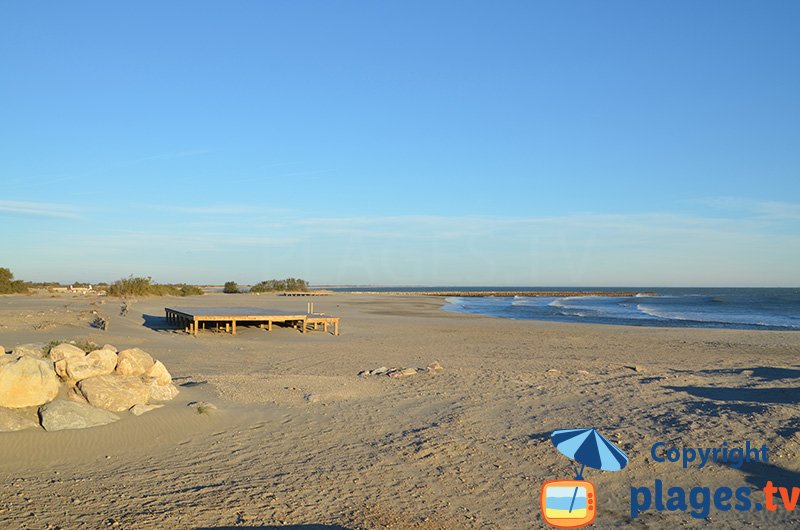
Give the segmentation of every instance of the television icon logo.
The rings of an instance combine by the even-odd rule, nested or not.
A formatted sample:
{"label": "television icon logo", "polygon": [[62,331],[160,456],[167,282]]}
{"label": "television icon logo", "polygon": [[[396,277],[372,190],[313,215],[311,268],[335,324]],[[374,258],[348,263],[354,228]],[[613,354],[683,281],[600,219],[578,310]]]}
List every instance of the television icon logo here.
{"label": "television icon logo", "polygon": [[546,523],[557,528],[577,528],[589,525],[594,522],[596,515],[596,498],[594,485],[590,482],[583,480],[555,480],[545,482],[542,486],[540,498],[541,512]]}
{"label": "television icon logo", "polygon": [[564,480],[548,481],[543,484],[540,496],[541,513],[546,523],[557,528],[579,528],[590,524],[595,520],[597,504],[594,485],[582,478],[585,467],[607,471],[618,471],[626,467],[628,460],[627,455],[603,436],[594,428],[556,430],[551,435],[551,441],[558,451],[569,458],[581,464],[580,470],[576,469],[574,480]]}

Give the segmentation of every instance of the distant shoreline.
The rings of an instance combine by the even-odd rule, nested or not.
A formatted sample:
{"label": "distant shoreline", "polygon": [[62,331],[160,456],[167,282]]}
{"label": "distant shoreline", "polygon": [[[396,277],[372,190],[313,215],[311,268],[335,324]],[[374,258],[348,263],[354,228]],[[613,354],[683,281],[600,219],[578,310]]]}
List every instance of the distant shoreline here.
{"label": "distant shoreline", "polygon": [[366,291],[355,290],[351,291],[337,291],[335,292],[358,295],[362,294],[367,295],[402,295],[425,296],[458,297],[485,297],[489,296],[500,297],[526,296],[527,297],[555,297],[560,298],[565,297],[588,296],[622,297],[643,296],[656,296],[656,292],[626,291],[405,291],[401,290],[393,291]]}

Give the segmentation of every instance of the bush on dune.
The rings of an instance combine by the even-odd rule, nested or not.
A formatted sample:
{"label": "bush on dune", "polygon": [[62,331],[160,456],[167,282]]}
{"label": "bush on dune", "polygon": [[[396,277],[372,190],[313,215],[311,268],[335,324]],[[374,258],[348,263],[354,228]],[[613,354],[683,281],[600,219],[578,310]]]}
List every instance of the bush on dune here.
{"label": "bush on dune", "polygon": [[0,294],[28,293],[28,286],[21,280],[14,280],[13,273],[7,268],[0,268]]}
{"label": "bush on dune", "polygon": [[251,287],[250,292],[257,292],[292,291],[309,291],[309,285],[307,281],[296,278],[288,278],[284,280],[276,280],[276,279],[259,282],[259,283]]}
{"label": "bush on dune", "polygon": [[163,296],[167,295],[180,296],[185,296],[202,295],[203,291],[199,287],[186,284],[155,284],[150,277],[134,277],[130,277],[118,280],[110,285],[108,289],[109,296],[126,297],[137,296],[141,297],[152,296]]}

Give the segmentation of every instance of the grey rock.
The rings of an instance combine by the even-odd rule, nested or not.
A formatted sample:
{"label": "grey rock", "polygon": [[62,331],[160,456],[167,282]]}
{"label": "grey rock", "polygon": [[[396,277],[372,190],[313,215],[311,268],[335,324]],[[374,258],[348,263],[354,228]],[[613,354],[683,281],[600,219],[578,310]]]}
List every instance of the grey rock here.
{"label": "grey rock", "polygon": [[42,427],[48,431],[55,431],[71,429],[80,429],[104,425],[117,421],[120,417],[111,412],[80,403],[59,399],[40,407],[39,412]]}

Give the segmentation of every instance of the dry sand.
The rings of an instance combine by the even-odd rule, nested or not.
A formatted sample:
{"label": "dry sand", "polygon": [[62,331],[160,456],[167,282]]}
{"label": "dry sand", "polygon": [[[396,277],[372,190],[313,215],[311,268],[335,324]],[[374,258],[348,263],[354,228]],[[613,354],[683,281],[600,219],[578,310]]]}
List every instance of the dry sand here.
{"label": "dry sand", "polygon": [[[571,462],[557,452],[548,439],[553,429],[595,426],[629,454],[630,466],[621,472],[585,471],[599,493],[598,528],[638,527],[783,528],[800,526],[800,512],[712,512],[707,520],[692,519],[688,513],[647,511],[634,521],[630,517],[630,486],[651,486],[657,477],[667,486],[762,487],[767,480],[800,487],[800,333],[603,326],[516,321],[444,312],[441,298],[365,295],[335,295],[315,299],[315,309],[343,317],[341,337],[319,332],[304,335],[290,328],[240,329],[238,336],[206,333],[195,338],[166,328],[163,308],[170,305],[249,306],[305,310],[306,299],[222,294],[182,299],[168,297],[139,300],[121,317],[119,300],[47,295],[0,297],[0,345],[82,338],[146,350],[164,362],[182,386],[181,395],[162,409],[94,429],[55,432],[29,431],[0,434],[0,528],[168,528],[285,527],[297,529],[448,528],[526,529],[544,526],[538,508],[542,481],[572,477]],[[739,470],[722,465],[684,470],[677,464],[652,462],[649,447],[660,440],[682,448],[765,442],[769,448],[770,464],[747,464]],[[437,359],[445,369],[438,375],[420,374],[404,379],[356,376],[361,371],[381,367],[423,367]],[[214,403],[219,409],[203,415],[185,405],[198,399]],[[108,332],[89,328],[94,311],[110,319]]]}

